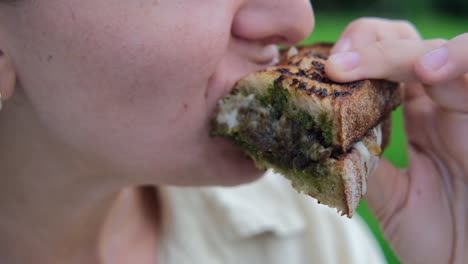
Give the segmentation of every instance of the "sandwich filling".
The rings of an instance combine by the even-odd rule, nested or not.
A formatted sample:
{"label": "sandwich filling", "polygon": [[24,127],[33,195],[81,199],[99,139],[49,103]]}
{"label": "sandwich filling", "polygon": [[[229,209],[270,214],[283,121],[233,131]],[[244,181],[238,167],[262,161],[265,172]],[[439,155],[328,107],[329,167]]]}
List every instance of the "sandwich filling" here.
{"label": "sandwich filling", "polygon": [[[331,207],[351,217],[366,191],[366,179],[373,171],[387,142],[390,123],[390,112],[401,103],[401,94],[398,84],[382,80],[364,80],[348,83],[337,83],[327,78],[324,66],[333,44],[317,44],[281,53],[280,61],[277,65],[248,75],[238,81],[229,95],[220,100],[213,119],[212,135],[224,137],[233,141],[262,169],[273,169],[289,179],[297,191],[306,194]],[[384,129],[385,140],[381,140]]]}
{"label": "sandwich filling", "polygon": [[[359,154],[369,174],[373,166],[370,161],[380,155],[382,139],[380,126],[371,129],[363,139],[355,144],[346,153],[331,144],[333,134],[331,120],[325,112],[313,115],[300,108],[290,99],[291,95],[276,83],[261,93],[255,93],[244,90],[236,90],[219,102],[218,111],[215,117],[213,134],[231,139],[245,151],[255,162],[258,167],[263,169],[272,168],[284,174],[289,178],[296,189],[301,189],[301,183],[313,181],[317,189],[311,192],[335,192],[337,183],[337,176],[333,164],[353,151]],[[365,194],[365,185],[361,191]],[[301,190],[307,193],[311,190]],[[331,186],[332,190],[325,190]],[[365,184],[365,178],[362,182]]]}
{"label": "sandwich filling", "polygon": [[316,163],[339,153],[334,153],[327,135],[330,131],[326,116],[323,115],[315,120],[312,116],[288,103],[288,92],[281,93],[281,89],[270,89],[266,95],[257,95],[240,91],[224,99],[220,104],[220,111],[216,118],[222,134],[234,140],[244,148],[256,160],[265,160],[284,168],[294,168],[299,171],[307,170]]}

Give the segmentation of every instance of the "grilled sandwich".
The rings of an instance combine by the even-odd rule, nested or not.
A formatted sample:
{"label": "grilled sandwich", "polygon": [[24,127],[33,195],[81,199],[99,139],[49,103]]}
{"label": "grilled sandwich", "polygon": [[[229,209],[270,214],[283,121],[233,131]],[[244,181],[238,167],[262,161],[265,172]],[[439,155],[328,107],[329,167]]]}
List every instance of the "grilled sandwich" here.
{"label": "grilled sandwich", "polygon": [[366,192],[367,177],[372,173],[389,138],[391,111],[399,105],[401,100],[401,93],[397,83],[381,80],[363,80],[350,83],[336,83],[326,77],[324,64],[328,57],[332,44],[317,44],[297,49],[295,48],[282,52],[280,62],[275,66],[253,73],[238,81],[231,93],[220,101],[213,122],[212,134],[230,139],[249,155],[258,167],[264,169],[272,168],[291,180],[292,185],[297,191],[310,195],[322,203],[335,208],[344,215],[352,216],[361,198]]}

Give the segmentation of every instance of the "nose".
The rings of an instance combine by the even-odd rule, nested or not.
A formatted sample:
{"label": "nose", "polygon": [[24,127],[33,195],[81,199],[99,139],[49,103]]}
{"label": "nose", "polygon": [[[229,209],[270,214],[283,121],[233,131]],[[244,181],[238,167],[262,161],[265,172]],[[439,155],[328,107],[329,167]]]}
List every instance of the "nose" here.
{"label": "nose", "polygon": [[237,37],[266,44],[272,44],[293,45],[303,40],[312,32],[314,25],[314,17],[312,7],[309,0],[247,0],[240,8],[234,18],[232,29],[232,34]]}

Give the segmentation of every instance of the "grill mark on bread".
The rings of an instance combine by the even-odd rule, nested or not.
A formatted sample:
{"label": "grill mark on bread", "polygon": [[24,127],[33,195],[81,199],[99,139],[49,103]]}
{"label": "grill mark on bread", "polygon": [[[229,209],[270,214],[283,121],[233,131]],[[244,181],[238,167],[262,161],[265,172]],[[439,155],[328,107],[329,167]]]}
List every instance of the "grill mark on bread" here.
{"label": "grill mark on bread", "polygon": [[305,82],[300,82],[299,86],[296,88],[299,90],[306,90],[307,86],[307,83]]}
{"label": "grill mark on bread", "polygon": [[[298,70],[295,74],[288,69],[284,68],[279,68],[275,70],[280,73],[279,77],[275,81],[276,84],[282,84],[282,82],[288,78],[292,78],[289,85],[299,91],[305,91],[307,95],[311,96],[313,94],[321,97],[325,97],[330,96],[334,98],[344,97],[353,95],[351,91],[342,91],[334,89],[332,85],[338,85],[342,88],[356,89],[364,85],[364,81],[358,81],[350,83],[337,83],[332,81],[326,77],[315,71],[308,73],[304,70]],[[312,85],[308,82],[311,80],[323,85],[323,86]],[[317,62],[315,67],[319,68],[324,64]]]}
{"label": "grill mark on bread", "polygon": [[311,95],[314,94],[318,96],[323,97],[329,96],[327,88],[318,87],[318,89],[316,86],[312,86],[312,87],[306,90],[307,95]]}
{"label": "grill mark on bread", "polygon": [[351,94],[350,92],[346,91],[341,91],[333,90],[333,93],[332,91],[331,95],[336,98],[339,97],[350,96]]}
{"label": "grill mark on bread", "polygon": [[280,84],[286,77],[285,75],[280,75],[275,81],[276,84]]}
{"label": "grill mark on bread", "polygon": [[339,84],[337,83],[332,81],[326,77],[322,75],[317,72],[312,72],[309,76],[310,79],[323,83],[328,84]]}
{"label": "grill mark on bread", "polygon": [[307,77],[308,74],[307,74],[305,70],[299,69],[299,70],[297,74],[299,76],[303,77]]}
{"label": "grill mark on bread", "polygon": [[325,74],[325,67],[323,63],[316,61],[312,61],[312,65],[322,74]]}
{"label": "grill mark on bread", "polygon": [[364,82],[365,81],[356,81],[354,82],[353,82],[342,84],[341,85],[348,87],[352,89],[359,88],[362,86],[363,86]]}
{"label": "grill mark on bread", "polygon": [[[300,81],[297,79],[292,79],[291,86],[298,85],[294,88],[297,90],[305,90],[308,96],[314,94],[318,96],[323,97],[331,96],[335,98],[349,96],[353,94],[349,91],[340,91],[332,88],[332,85],[339,84],[337,85],[343,86],[342,84],[336,83],[322,76],[315,72],[311,74],[316,78],[304,77],[309,78],[315,81],[316,83],[323,84],[323,86],[310,85],[305,81]],[[362,82],[357,83],[348,85],[351,88],[356,88],[362,86]],[[300,78],[305,76],[299,76]],[[347,85],[344,86],[348,87]]]}
{"label": "grill mark on bread", "polygon": [[292,75],[292,74],[288,69],[284,68],[278,68],[277,71],[283,75]]}

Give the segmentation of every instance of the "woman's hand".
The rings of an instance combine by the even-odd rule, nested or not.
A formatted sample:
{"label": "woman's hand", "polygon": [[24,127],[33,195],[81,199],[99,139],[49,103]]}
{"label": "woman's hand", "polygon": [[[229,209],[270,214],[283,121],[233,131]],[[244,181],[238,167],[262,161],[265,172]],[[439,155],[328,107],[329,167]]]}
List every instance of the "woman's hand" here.
{"label": "woman's hand", "polygon": [[403,263],[465,263],[468,259],[468,34],[461,35],[451,40],[422,40],[413,26],[406,22],[377,19],[359,19],[348,26],[337,43],[326,66],[328,76],[337,81],[352,81],[366,78],[387,79],[404,83],[404,114],[406,131],[408,140],[409,168],[402,170],[397,169],[385,160],[381,161],[375,173],[370,177],[367,198],[369,206],[380,223],[384,234]]}

